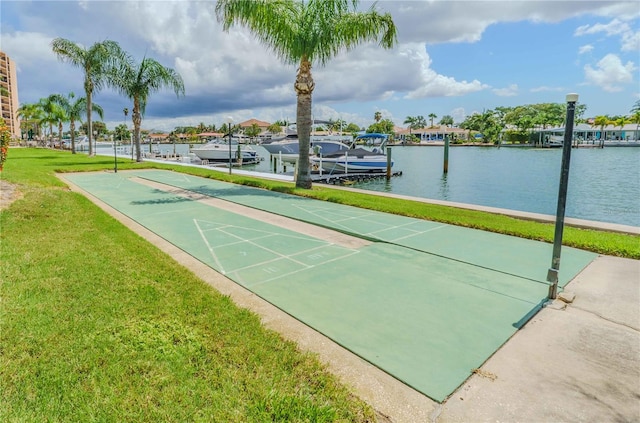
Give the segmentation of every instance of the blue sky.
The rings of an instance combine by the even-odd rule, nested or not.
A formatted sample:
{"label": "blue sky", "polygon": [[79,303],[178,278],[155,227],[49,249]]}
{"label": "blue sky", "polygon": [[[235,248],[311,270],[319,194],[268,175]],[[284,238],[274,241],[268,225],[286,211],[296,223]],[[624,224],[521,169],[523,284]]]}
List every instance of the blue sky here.
{"label": "blue sky", "polygon": [[[586,116],[627,114],[640,95],[640,6],[634,1],[379,1],[378,10],[391,12],[398,29],[398,45],[388,52],[371,43],[340,55],[324,67],[315,66],[314,117],[321,119],[342,119],[368,127],[377,110],[400,126],[407,116],[452,115],[457,123],[472,113],[497,107],[546,102],[563,102],[567,92],[580,93],[580,102],[587,105]],[[292,86],[297,68],[282,64],[242,27],[224,33],[214,17],[214,2],[166,1],[2,1],[0,8],[0,48],[17,62],[20,103],[34,102],[53,93],[83,93],[81,71],[57,60],[49,48],[52,38],[62,37],[87,46],[101,40],[112,39],[140,60],[145,54],[178,71],[185,80],[186,96],[178,100],[170,90],[152,94],[142,126],[147,129],[170,130],[177,126],[243,121],[253,117],[271,122],[281,118],[295,119],[296,98]],[[131,106],[128,100],[107,89],[95,94],[95,101],[105,109],[108,128],[123,122],[122,108]]]}

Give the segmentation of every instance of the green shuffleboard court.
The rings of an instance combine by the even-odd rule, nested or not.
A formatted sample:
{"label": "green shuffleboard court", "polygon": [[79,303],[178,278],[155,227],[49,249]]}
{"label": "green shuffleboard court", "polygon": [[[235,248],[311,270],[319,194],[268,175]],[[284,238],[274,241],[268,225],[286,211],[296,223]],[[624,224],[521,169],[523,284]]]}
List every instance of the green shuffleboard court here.
{"label": "green shuffleboard court", "polygon": [[[166,171],[131,172],[64,175],[66,179],[213,268],[410,386],[441,403],[497,350],[541,305],[547,294],[546,274],[551,258],[552,246],[548,244],[298,197]],[[348,248],[140,183],[139,178],[160,183],[332,229],[378,242],[358,248]],[[594,253],[563,247],[560,277],[563,286],[596,257]]]}

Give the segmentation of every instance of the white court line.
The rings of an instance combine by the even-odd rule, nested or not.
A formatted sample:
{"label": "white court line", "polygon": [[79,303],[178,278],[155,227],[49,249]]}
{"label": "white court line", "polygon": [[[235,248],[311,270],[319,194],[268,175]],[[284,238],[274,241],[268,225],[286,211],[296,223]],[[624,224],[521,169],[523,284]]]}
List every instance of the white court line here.
{"label": "white court line", "polygon": [[[302,264],[303,267],[307,268],[311,268],[317,265],[311,265],[294,260],[291,257],[308,253],[317,250],[328,247],[333,246],[333,244],[326,244],[298,252],[292,255],[280,255],[279,257],[262,262],[249,265],[241,268],[235,269],[232,273],[241,271],[260,266],[276,261],[284,259],[290,260],[298,264]],[[347,250],[352,251],[352,255],[354,250]]]}
{"label": "white court line", "polygon": [[[293,271],[282,274],[275,277],[263,280],[254,284],[246,284],[247,288],[252,290],[254,287],[262,285],[282,278],[288,276],[298,273],[302,271],[308,270],[318,266],[337,261],[345,259],[349,257],[354,254],[359,252],[355,250],[352,250],[352,253],[347,255],[334,258],[335,259],[328,260],[318,264],[310,265],[305,268],[298,269]],[[237,273],[235,271],[231,273]]]}
{"label": "white court line", "polygon": [[[405,224],[386,226],[385,228],[376,230],[377,231],[369,232],[369,234],[372,233],[383,231],[395,229],[404,229],[415,232],[419,232],[421,231],[406,228],[406,227],[418,224],[423,222],[415,221],[409,221],[411,222],[403,223]],[[368,221],[371,223],[375,223],[376,222],[372,222]]]}
{"label": "white court line", "polygon": [[[364,214],[359,216],[353,217],[347,217],[340,219],[329,219],[321,215],[319,211],[312,211],[300,206],[294,205],[293,206],[301,210],[310,215],[330,223],[330,226],[337,225],[345,229],[350,229],[349,227],[341,224],[340,222],[348,221],[349,220],[360,219]],[[324,213],[328,210],[323,210]],[[331,213],[334,214],[340,214],[338,213]]]}
{"label": "white court line", "polygon": [[[278,232],[274,232],[257,229],[249,229],[249,231],[254,232],[263,233],[264,236],[248,239],[242,238],[239,239],[245,240],[249,240],[260,239],[271,236],[282,236],[290,239],[306,241],[307,242],[315,242],[324,244],[328,243],[333,245],[333,243],[322,240],[315,238],[303,236],[297,234],[293,232],[290,234],[286,234]],[[220,229],[235,228],[246,229],[245,227],[236,225],[226,224],[220,224],[220,227],[211,228],[203,230],[203,232],[216,231]],[[213,222],[208,220],[198,219],[200,222],[204,222],[217,224],[217,222]]]}
{"label": "white court line", "polygon": [[369,232],[365,235],[372,235],[389,230],[402,229],[412,232],[413,233],[397,238],[393,238],[397,240],[403,239],[417,235],[424,234],[438,229],[447,227],[449,225],[443,224],[427,230],[416,230],[404,227],[408,226],[418,224],[423,222],[410,222],[407,224],[391,226],[385,229],[376,230],[376,231]]}
{"label": "white court line", "polygon": [[226,274],[224,268],[220,262],[217,256],[210,245],[205,235],[201,230],[198,224],[197,219],[193,219],[194,223],[202,238],[210,252],[214,261],[219,268],[221,273],[224,275]]}
{"label": "white court line", "polygon": [[[222,248],[237,245],[246,242],[246,240],[239,240],[235,242],[230,242],[225,244],[221,244],[214,247],[215,248]],[[266,235],[261,237],[253,238],[253,240],[260,240],[276,236],[274,235]],[[203,232],[208,232],[214,230],[218,230],[216,229],[211,229],[213,230],[208,230]]]}
{"label": "white court line", "polygon": [[393,242],[397,242],[397,241],[413,237],[419,235],[425,234],[432,231],[447,227],[449,225],[442,225],[430,229],[425,231],[415,231],[415,233],[409,234],[408,235],[392,239]]}
{"label": "white court line", "polygon": [[[234,237],[256,247],[264,250],[277,256],[282,257],[286,257],[295,262],[301,265],[305,266],[305,264],[297,261],[288,256],[286,256],[276,251],[260,245],[251,241],[230,233],[222,231],[223,232],[232,237]],[[275,236],[278,233],[274,233]]]}
{"label": "white court line", "polygon": [[[354,216],[341,219],[330,220],[320,215],[315,211],[311,211],[302,207],[297,208],[316,217],[330,222],[334,224],[338,223],[343,229],[352,230],[349,226],[341,224],[340,222],[345,222],[357,219],[361,222],[366,222],[373,225],[384,226],[380,229],[361,234],[364,235],[374,235],[379,232],[395,229],[397,229],[423,222],[412,221],[399,225],[395,225],[391,226],[383,224],[379,222],[363,218],[363,216],[370,216],[373,214],[365,212],[358,216]],[[436,228],[431,229],[427,231],[414,231],[414,234],[409,235],[409,237],[419,234],[428,232],[434,229],[436,229],[447,226],[443,225]],[[406,237],[402,237],[396,239],[402,239]]]}

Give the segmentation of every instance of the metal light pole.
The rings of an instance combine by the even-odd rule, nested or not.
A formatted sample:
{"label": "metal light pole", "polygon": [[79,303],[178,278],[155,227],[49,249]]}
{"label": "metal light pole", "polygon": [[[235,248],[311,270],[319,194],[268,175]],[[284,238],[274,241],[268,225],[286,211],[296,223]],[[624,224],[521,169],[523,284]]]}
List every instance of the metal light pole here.
{"label": "metal light pole", "polygon": [[547,281],[552,283],[549,287],[548,298],[553,299],[557,298],[558,282],[558,276],[564,225],[565,210],[571,153],[575,110],[575,106],[578,99],[578,94],[573,93],[566,96],[567,106],[562,159],[557,208],[553,252],[551,267],[548,271],[547,277]]}
{"label": "metal light pole", "polygon": [[117,156],[116,145],[116,141],[114,136],[112,133],[111,138],[112,143],[113,141],[114,157],[114,173],[117,173]]}
{"label": "metal light pole", "polygon": [[233,119],[229,118],[228,128],[229,132],[229,147],[228,145],[229,151],[229,173],[231,176],[232,172],[232,149],[231,145],[232,135],[232,120]]}
{"label": "metal light pole", "polygon": [[443,173],[447,174],[448,173],[449,155],[449,138],[448,134],[443,135],[445,139],[444,148],[444,158],[443,169]]}

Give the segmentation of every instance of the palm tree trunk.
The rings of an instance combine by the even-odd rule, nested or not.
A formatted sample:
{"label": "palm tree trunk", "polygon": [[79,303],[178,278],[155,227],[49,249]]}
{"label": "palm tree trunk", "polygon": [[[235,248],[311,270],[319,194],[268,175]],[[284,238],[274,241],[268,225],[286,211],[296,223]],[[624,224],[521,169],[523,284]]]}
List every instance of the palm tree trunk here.
{"label": "palm tree trunk", "polygon": [[93,155],[93,148],[92,139],[93,135],[92,130],[92,121],[91,117],[92,113],[92,95],[93,87],[90,81],[85,81],[85,87],[87,107],[87,130],[88,134],[87,134],[89,146],[88,154],[91,156]]}
{"label": "palm tree trunk", "polygon": [[60,148],[62,151],[63,147],[62,142],[63,136],[63,132],[62,121],[60,121],[59,124],[59,138]]}
{"label": "palm tree trunk", "polygon": [[140,142],[140,130],[141,122],[140,103],[138,98],[134,98],[134,104],[132,114],[132,119],[134,126],[134,136],[136,148],[136,161],[141,162],[142,160]]}
{"label": "palm tree trunk", "polygon": [[311,63],[304,57],[302,57],[294,86],[297,96],[297,127],[299,143],[299,157],[296,182],[296,187],[306,189],[310,189],[312,185],[310,174],[310,165],[309,156],[311,125],[312,93],[315,85],[311,74]]}
{"label": "palm tree trunk", "polygon": [[72,119],[70,122],[71,142],[71,146],[72,154],[76,154],[75,147],[75,120]]}

